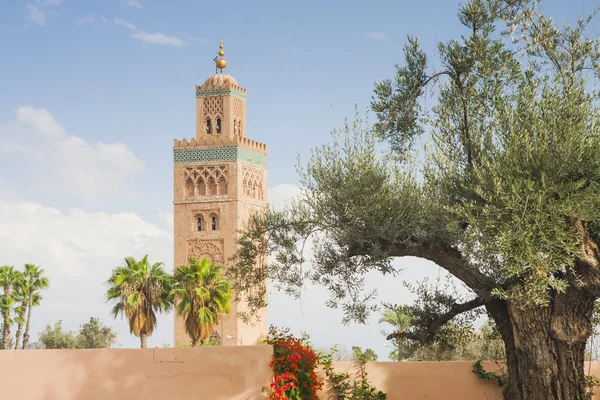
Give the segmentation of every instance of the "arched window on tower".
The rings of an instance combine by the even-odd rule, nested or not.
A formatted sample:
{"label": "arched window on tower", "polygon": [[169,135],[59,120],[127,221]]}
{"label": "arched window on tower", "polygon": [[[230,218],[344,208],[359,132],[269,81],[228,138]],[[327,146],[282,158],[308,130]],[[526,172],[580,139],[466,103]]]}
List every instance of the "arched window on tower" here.
{"label": "arched window on tower", "polygon": [[186,197],[193,197],[195,194],[194,182],[191,177],[186,180]]}
{"label": "arched window on tower", "polygon": [[208,119],[206,121],[206,132],[207,134],[211,134],[212,132],[211,121],[212,120]]}
{"label": "arched window on tower", "polygon": [[237,135],[238,134],[237,125],[237,120],[234,120],[233,128],[234,130],[234,135]]}
{"label": "arched window on tower", "polygon": [[228,187],[226,179],[223,177],[221,177],[218,184],[218,191],[219,195],[226,195],[228,192]]}
{"label": "arched window on tower", "polygon": [[238,122],[238,134],[241,135],[242,133],[242,124],[241,120],[239,121]]}
{"label": "arched window on tower", "polygon": [[197,218],[197,231],[204,231],[204,219],[202,215],[198,215]]}
{"label": "arched window on tower", "polygon": [[221,126],[221,118],[217,118],[216,123],[216,133],[219,134],[220,134],[222,129]]}
{"label": "arched window on tower", "polygon": [[211,219],[211,229],[214,231],[218,230],[218,218],[216,214],[212,214]]}
{"label": "arched window on tower", "polygon": [[217,184],[214,179],[214,178],[211,177],[209,180],[208,185],[208,194],[211,195],[217,195]]}
{"label": "arched window on tower", "polygon": [[202,196],[206,195],[206,186],[204,181],[203,178],[199,178],[197,182],[196,188],[196,192],[197,196]]}

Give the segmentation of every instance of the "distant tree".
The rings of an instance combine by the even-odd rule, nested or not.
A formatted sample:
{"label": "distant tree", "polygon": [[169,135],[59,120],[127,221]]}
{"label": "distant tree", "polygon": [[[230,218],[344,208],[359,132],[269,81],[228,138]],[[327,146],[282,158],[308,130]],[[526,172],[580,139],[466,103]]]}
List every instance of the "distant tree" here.
{"label": "distant tree", "polygon": [[108,348],[112,346],[116,339],[116,333],[112,328],[105,326],[99,319],[91,317],[89,322],[81,325],[78,332],[64,331],[61,320],[57,321],[54,326],[48,325],[45,328],[39,335],[40,348],[51,349],[81,349]]}
{"label": "distant tree", "polygon": [[221,266],[213,265],[208,259],[204,258],[200,261],[190,258],[190,265],[179,266],[175,272],[173,288],[171,293],[179,302],[176,307],[177,314],[184,318],[185,330],[190,337],[193,346],[205,344],[213,333],[214,326],[218,323],[221,315],[229,313],[231,308],[232,291],[229,283],[221,273]]}
{"label": "distant tree", "polygon": [[48,288],[49,284],[48,278],[44,276],[44,270],[38,266],[31,264],[25,264],[24,277],[26,283],[28,300],[27,298],[27,317],[22,349],[26,349],[28,347],[30,336],[30,331],[32,311],[33,307],[39,305],[42,298],[40,291]]}
{"label": "distant tree", "polygon": [[42,343],[38,342],[33,342],[28,345],[27,349],[32,350],[37,350],[42,349],[44,348]]}
{"label": "distant tree", "polygon": [[367,348],[367,349],[363,351],[361,347],[357,346],[352,346],[352,361],[361,362],[377,361],[378,357],[378,355],[371,348]]}
{"label": "distant tree", "polygon": [[141,348],[147,348],[147,337],[155,331],[157,321],[155,313],[168,311],[173,307],[169,295],[171,287],[171,276],[164,271],[162,262],[150,265],[146,255],[139,262],[132,257],[125,258],[125,265],[114,269],[108,283],[107,299],[116,303],[111,311],[115,318],[120,315],[125,315],[128,320],[131,333],[140,338]]}
{"label": "distant tree", "polygon": [[337,344],[329,348],[324,348],[318,349],[318,353],[325,355],[330,356],[333,362],[345,362],[352,361],[353,357],[353,352],[346,347]]}
{"label": "distant tree", "polygon": [[39,335],[39,341],[44,349],[77,349],[77,340],[76,335],[72,332],[67,332],[63,331],[62,321],[58,320],[53,326],[47,325],[43,331]]}
{"label": "distant tree", "polygon": [[13,322],[11,318],[11,313],[13,309],[15,297],[13,289],[16,284],[21,277],[21,273],[10,266],[2,266],[0,269],[0,288],[2,289],[2,293],[0,296],[0,310],[2,314],[3,330],[2,339],[2,345],[3,349],[11,349],[10,327]]}
{"label": "distant tree", "polygon": [[116,332],[111,328],[105,325],[97,318],[92,317],[89,322],[82,325],[76,339],[77,348],[85,349],[100,348],[109,348],[116,342]]}
{"label": "distant tree", "polygon": [[266,335],[261,333],[257,338],[254,343],[256,345],[261,345],[266,344],[267,339]]}
{"label": "distant tree", "polygon": [[[403,305],[404,306],[397,306],[391,307],[385,310],[380,318],[379,323],[386,323],[392,325],[397,332],[403,332],[411,327],[411,321],[407,306]],[[390,359],[397,361],[404,359],[403,346],[407,341],[404,337],[398,337],[396,340],[396,349],[390,353]]]}

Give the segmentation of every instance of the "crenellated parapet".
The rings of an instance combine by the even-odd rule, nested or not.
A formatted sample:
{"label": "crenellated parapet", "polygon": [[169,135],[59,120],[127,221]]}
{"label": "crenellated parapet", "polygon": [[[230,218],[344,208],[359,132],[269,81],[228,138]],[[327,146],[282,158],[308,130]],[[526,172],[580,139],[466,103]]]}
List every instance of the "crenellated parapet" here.
{"label": "crenellated parapet", "polygon": [[231,137],[224,135],[207,135],[199,138],[193,138],[190,140],[184,139],[180,140],[174,139],[174,149],[201,147],[214,147],[235,146],[239,146],[267,155],[267,145],[244,137],[235,136]]}

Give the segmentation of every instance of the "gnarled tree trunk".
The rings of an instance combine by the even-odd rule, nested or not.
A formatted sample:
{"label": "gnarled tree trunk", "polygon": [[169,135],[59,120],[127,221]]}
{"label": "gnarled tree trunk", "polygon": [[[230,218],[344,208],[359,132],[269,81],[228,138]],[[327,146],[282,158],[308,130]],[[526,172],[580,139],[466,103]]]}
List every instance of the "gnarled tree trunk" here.
{"label": "gnarled tree trunk", "polygon": [[571,286],[566,293],[553,295],[553,302],[546,307],[527,309],[520,309],[512,304],[497,300],[486,306],[496,323],[505,343],[506,348],[508,381],[504,389],[504,400],[588,400],[584,368],[584,359],[586,343],[592,331],[591,318],[595,298]]}

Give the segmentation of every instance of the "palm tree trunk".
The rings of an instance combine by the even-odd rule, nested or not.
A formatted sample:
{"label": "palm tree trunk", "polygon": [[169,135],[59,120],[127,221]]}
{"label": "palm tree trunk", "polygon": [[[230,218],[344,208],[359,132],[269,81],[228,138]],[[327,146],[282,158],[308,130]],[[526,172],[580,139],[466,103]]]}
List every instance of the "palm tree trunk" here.
{"label": "palm tree trunk", "polygon": [[147,335],[143,330],[140,334],[141,349],[142,348],[147,348]]}
{"label": "palm tree trunk", "polygon": [[192,343],[191,341],[192,347],[196,347],[198,342],[198,340],[196,339],[192,339]]}
{"label": "palm tree trunk", "polygon": [[[10,349],[10,326],[9,322],[10,314],[10,307],[6,307],[3,314],[3,347],[6,351]],[[8,306],[8,300],[11,294],[11,289],[10,285],[4,285],[4,295]]]}
{"label": "palm tree trunk", "polygon": [[29,344],[30,334],[29,336],[30,331],[30,327],[32,308],[32,304],[33,294],[34,293],[30,292],[28,302],[27,319],[22,349],[26,349]]}
{"label": "palm tree trunk", "polygon": [[21,342],[21,337],[23,332],[24,318],[27,307],[27,299],[24,299],[21,305],[18,318],[18,324],[16,334],[16,338],[15,349],[19,350],[19,346]]}

